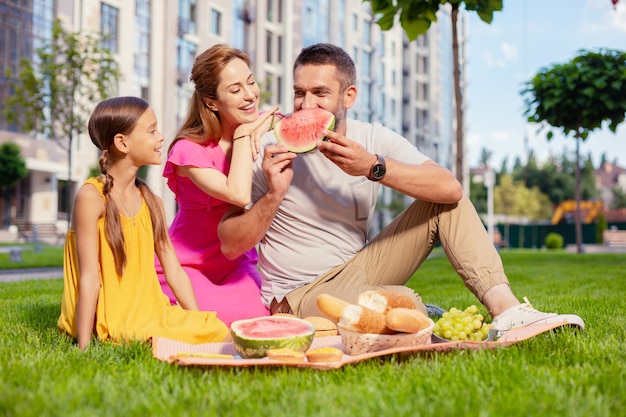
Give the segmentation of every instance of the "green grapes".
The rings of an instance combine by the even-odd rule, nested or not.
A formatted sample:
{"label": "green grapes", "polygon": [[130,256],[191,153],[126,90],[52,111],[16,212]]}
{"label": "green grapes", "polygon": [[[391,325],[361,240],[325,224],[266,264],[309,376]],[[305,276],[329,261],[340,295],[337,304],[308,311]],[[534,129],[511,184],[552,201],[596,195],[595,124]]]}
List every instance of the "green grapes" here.
{"label": "green grapes", "polygon": [[454,307],[443,313],[441,317],[436,322],[433,330],[434,334],[442,338],[454,341],[461,340],[483,341],[488,337],[488,333],[491,325],[484,322],[484,316],[480,314],[478,309],[475,305],[471,305],[464,310],[460,310]]}

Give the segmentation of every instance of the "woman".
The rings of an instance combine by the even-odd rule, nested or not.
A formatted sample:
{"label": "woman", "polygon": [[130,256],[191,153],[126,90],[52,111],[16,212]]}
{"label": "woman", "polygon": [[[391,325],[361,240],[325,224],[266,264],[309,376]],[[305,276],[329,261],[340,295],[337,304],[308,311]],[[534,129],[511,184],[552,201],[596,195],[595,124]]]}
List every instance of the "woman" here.
{"label": "woman", "polygon": [[[101,150],[100,164],[102,176],[87,179],[76,195],[71,227],[67,235],[64,254],[64,286],[61,314],[57,324],[60,330],[76,338],[81,351],[88,346],[94,332],[98,339],[115,341],[147,340],[153,337],[162,336],[190,343],[222,342],[228,337],[227,327],[211,312],[189,311],[199,309],[188,278],[177,259],[168,235],[162,202],[136,174],[141,165],[160,164],[163,138],[158,129],[156,116],[144,100],[134,97],[117,97],[100,102],[93,111],[88,124],[89,134],[93,143]],[[181,306],[172,306],[158,284],[154,264],[155,252],[162,266],[167,280]]]}
{"label": "woman", "polygon": [[[259,88],[251,71],[249,58],[244,52],[219,43],[196,57],[190,79],[195,86],[187,117],[170,147],[163,175],[167,178],[170,189],[175,193],[178,211],[169,230],[178,258],[189,276],[201,310],[216,311],[219,318],[228,325],[235,320],[270,314],[260,298],[260,276],[256,266],[257,258],[256,250],[252,249],[236,259],[230,261],[222,254],[216,228],[229,205],[244,206],[250,201],[253,161],[257,156],[260,136],[272,127],[277,108],[259,115]],[[164,292],[175,302],[174,295],[161,273],[160,280]],[[157,271],[161,270],[157,259]]]}

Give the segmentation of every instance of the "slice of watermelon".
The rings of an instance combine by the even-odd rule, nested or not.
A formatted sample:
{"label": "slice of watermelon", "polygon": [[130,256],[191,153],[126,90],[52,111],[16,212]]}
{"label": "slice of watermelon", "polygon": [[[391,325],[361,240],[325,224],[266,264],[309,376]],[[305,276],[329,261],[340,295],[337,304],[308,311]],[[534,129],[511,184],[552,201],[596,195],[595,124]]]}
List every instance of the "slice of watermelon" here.
{"label": "slice of watermelon", "polygon": [[318,142],[324,139],[323,129],[333,130],[336,119],[332,113],[320,108],[312,108],[310,109],[302,109],[284,118],[277,122],[274,128],[275,135],[279,142],[284,143],[287,147],[289,151],[296,153],[303,153],[311,151],[315,149]]}
{"label": "slice of watermelon", "polygon": [[270,316],[234,321],[231,325],[231,335],[235,350],[244,358],[261,358],[266,356],[267,350],[284,348],[304,352],[311,346],[315,333],[315,327],[308,321],[294,317]]}

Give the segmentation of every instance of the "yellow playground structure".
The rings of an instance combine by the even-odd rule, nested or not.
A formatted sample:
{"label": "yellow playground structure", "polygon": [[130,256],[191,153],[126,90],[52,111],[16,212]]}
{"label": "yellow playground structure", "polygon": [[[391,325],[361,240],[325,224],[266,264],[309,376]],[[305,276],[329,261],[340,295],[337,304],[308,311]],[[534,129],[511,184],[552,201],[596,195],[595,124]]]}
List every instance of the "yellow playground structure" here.
{"label": "yellow playground structure", "polygon": [[[586,201],[580,201],[581,219],[584,224],[592,223],[603,211],[604,206],[602,201]],[[560,223],[566,214],[575,213],[576,209],[576,200],[566,200],[558,205],[553,214],[551,221],[553,225]]]}

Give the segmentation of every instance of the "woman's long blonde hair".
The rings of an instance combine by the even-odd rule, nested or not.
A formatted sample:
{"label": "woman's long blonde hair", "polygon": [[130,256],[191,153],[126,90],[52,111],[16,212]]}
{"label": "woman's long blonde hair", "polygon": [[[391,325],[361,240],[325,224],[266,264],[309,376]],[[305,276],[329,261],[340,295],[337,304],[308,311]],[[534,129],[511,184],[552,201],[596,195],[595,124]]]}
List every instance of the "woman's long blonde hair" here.
{"label": "woman's long blonde hair", "polygon": [[[127,262],[125,243],[120,221],[119,210],[110,194],[114,184],[114,179],[109,172],[109,168],[115,163],[117,153],[113,148],[115,134],[130,134],[135,127],[138,120],[150,106],[146,101],[137,97],[116,97],[104,100],[97,104],[90,117],[88,124],[88,129],[91,140],[102,152],[99,162],[104,183],[103,191],[105,198],[106,211],[105,216],[105,225],[106,237],[114,256],[116,271],[121,278]],[[166,220],[158,198],[144,181],[139,178],[135,178],[135,184],[139,189],[144,200],[145,200],[150,213],[155,243],[155,249],[160,248],[168,239]]]}
{"label": "woman's long blonde hair", "polygon": [[233,59],[242,59],[249,67],[250,63],[249,56],[244,52],[224,44],[216,44],[196,57],[189,80],[195,85],[195,90],[190,100],[188,112],[186,118],[168,149],[168,154],[176,142],[183,138],[191,139],[198,142],[211,141],[218,142],[222,134],[220,117],[218,112],[210,110],[204,102],[205,97],[211,100],[218,100],[217,89],[221,79],[221,73],[225,66]]}

